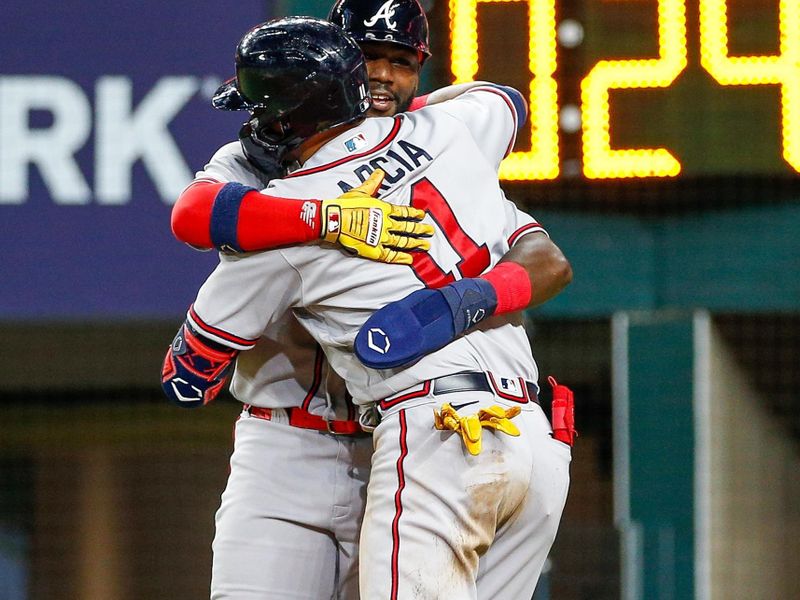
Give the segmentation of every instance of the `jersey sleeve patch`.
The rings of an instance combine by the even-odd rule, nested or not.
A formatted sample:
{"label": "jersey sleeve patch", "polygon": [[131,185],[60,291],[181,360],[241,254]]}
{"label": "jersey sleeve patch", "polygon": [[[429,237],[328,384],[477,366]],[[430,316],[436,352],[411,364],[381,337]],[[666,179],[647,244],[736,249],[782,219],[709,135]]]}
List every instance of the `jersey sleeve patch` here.
{"label": "jersey sleeve patch", "polygon": [[192,305],[189,310],[187,316],[187,321],[191,327],[213,341],[238,350],[247,350],[255,346],[257,340],[244,338],[233,334],[212,326],[204,322],[197,314]]}

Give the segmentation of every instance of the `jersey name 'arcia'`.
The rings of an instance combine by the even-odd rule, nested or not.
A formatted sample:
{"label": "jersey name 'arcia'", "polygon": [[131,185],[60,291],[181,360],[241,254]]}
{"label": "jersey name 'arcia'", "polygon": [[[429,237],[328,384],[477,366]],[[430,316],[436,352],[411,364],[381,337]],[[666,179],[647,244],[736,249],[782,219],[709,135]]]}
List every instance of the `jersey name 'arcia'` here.
{"label": "jersey name 'arcia'", "polygon": [[[424,149],[404,140],[398,140],[397,144],[405,156],[394,150],[390,150],[384,155],[377,156],[357,166],[353,171],[362,183],[366,180],[373,171],[378,168],[382,169],[387,173],[380,189],[384,193],[403,178],[411,173],[425,162],[429,162],[433,160],[430,154]],[[343,192],[351,190],[354,186],[339,180],[338,185]]]}

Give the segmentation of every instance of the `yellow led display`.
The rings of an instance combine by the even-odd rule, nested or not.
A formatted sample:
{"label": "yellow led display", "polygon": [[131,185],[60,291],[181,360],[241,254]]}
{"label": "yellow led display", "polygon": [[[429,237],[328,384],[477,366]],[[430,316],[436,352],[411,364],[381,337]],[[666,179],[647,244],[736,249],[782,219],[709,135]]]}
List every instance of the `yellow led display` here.
{"label": "yellow led display", "polygon": [[727,0],[700,0],[700,24],[701,64],[720,84],[731,86],[772,84],[781,86],[783,157],[795,170],[800,171],[800,2],[796,0],[779,0],[779,13],[780,54],[767,56],[729,56],[727,6]]}
{"label": "yellow led display", "polygon": [[531,152],[513,152],[501,163],[500,178],[508,180],[530,180],[553,179],[559,175],[558,129],[558,98],[557,85],[554,75],[556,68],[556,41],[555,0],[450,0],[451,68],[455,83],[473,81],[479,66],[479,46],[477,26],[477,3],[482,2],[526,2],[528,6],[529,47],[528,68],[531,75],[529,98],[531,129]]}
{"label": "yellow led display", "polygon": [[[615,89],[668,88],[687,66],[686,0],[651,0],[657,7],[657,23],[658,57],[648,58],[597,61],[581,81],[581,132],[583,172],[587,178],[672,177],[681,173],[682,164],[667,148],[612,148],[610,91]],[[529,94],[531,130],[530,151],[511,153],[501,165],[500,177],[507,180],[534,180],[553,179],[559,175],[559,90],[555,75],[557,68],[556,0],[450,0],[451,70],[456,83],[473,80],[478,74],[482,51],[477,23],[479,4],[491,2],[524,2],[527,8]],[[796,171],[800,172],[800,0],[778,0],[780,46],[778,54],[763,56],[729,56],[728,4],[734,0],[699,0],[701,66],[723,86],[778,85],[781,89],[781,127],[784,159]]]}
{"label": "yellow led display", "polygon": [[681,164],[667,149],[611,149],[610,126],[609,89],[658,88],[668,87],[687,65],[685,0],[658,0],[658,31],[659,59],[613,60],[603,60],[598,62],[581,83],[583,139],[583,173],[590,178],[656,177],[675,176],[681,171]]}

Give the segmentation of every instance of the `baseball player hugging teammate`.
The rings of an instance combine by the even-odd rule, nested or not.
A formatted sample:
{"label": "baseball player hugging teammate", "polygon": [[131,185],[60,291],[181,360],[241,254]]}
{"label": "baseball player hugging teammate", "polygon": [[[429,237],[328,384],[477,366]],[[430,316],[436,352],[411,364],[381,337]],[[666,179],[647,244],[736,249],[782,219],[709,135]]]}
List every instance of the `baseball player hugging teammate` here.
{"label": "baseball player hugging teammate", "polygon": [[[555,439],[537,401],[537,371],[518,311],[554,297],[571,279],[569,264],[538,223],[503,197],[496,172],[525,116],[524,100],[514,89],[480,83],[452,86],[415,100],[420,67],[429,54],[426,16],[416,0],[339,0],[327,21],[301,17],[272,20],[249,31],[237,45],[236,76],[214,98],[216,108],[250,112],[237,141],[222,147],[180,197],[173,212],[173,231],[183,242],[221,249],[219,266],[202,287],[165,358],[161,381],[169,398],[187,408],[211,402],[232,373],[231,392],[245,405],[236,427],[230,475],[216,519],[211,598],[271,598],[530,598],[555,535],[568,488],[569,445]],[[572,440],[569,419],[558,436]]]}

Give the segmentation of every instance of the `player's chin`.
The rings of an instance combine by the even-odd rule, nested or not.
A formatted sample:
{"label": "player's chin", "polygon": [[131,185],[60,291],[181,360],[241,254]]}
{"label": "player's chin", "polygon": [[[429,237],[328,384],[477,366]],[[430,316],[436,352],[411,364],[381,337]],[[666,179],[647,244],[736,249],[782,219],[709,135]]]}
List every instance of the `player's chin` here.
{"label": "player's chin", "polygon": [[392,100],[387,102],[375,103],[368,109],[367,114],[370,117],[391,117],[395,115],[397,111],[396,108],[396,103]]}

